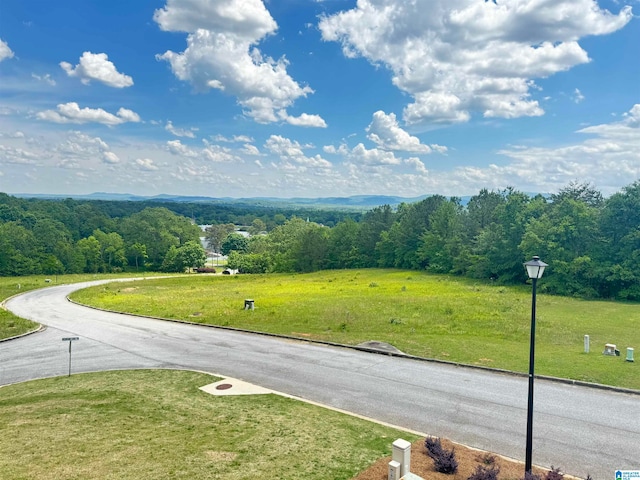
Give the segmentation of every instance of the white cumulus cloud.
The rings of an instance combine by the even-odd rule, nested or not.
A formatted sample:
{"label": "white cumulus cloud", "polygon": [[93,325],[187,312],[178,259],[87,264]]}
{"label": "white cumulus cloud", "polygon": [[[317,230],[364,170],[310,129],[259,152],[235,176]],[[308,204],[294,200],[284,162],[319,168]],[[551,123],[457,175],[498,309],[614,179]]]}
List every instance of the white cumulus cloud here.
{"label": "white cumulus cloud", "polygon": [[39,158],[37,154],[23,149],[0,144],[0,164],[36,164]]}
{"label": "white cumulus cloud", "polygon": [[158,170],[158,166],[156,165],[155,164],[153,160],[148,158],[138,158],[135,160],[135,164],[142,170],[149,171],[154,171]]}
{"label": "white cumulus cloud", "polygon": [[174,135],[180,137],[195,138],[195,133],[193,132],[198,130],[193,128],[189,129],[178,128],[173,125],[171,121],[167,121],[166,126],[165,124],[165,129]]}
{"label": "white cumulus cloud", "polygon": [[245,114],[259,123],[272,123],[283,119],[295,125],[310,126],[324,126],[324,121],[317,116],[293,117],[281,113],[291,106],[296,100],[314,92],[309,86],[301,86],[287,72],[288,60],[284,57],[277,60],[263,55],[256,45],[266,37],[276,32],[278,26],[261,0],[167,0],[165,7],[155,11],[154,19],[164,31],[179,31],[188,33],[186,49],[180,53],[169,50],[155,58],[167,61],[177,78],[191,83],[197,91],[216,89],[236,97]]}
{"label": "white cumulus cloud", "polygon": [[340,42],[345,56],[351,58],[360,56],[377,65],[383,64],[393,73],[393,84],[413,97],[413,103],[406,106],[402,116],[407,123],[421,124],[430,122],[451,123],[468,121],[473,113],[480,113],[484,116],[508,118],[543,115],[543,110],[531,94],[535,79],[546,77],[589,61],[588,53],[577,42],[582,37],[608,34],[625,26],[632,18],[631,7],[625,7],[617,14],[601,9],[595,0],[514,0],[498,2],[475,0],[359,0],[355,8],[321,18],[319,26],[324,41]]}
{"label": "white cumulus cloud", "polygon": [[304,150],[312,147],[309,145],[301,145],[300,143],[278,135],[271,135],[264,144],[266,150],[273,154],[278,155],[284,166],[288,166],[292,168],[299,167],[308,168],[331,169],[333,165],[321,156],[317,155],[310,157],[305,155]]}
{"label": "white cumulus cloud", "polygon": [[422,174],[426,174],[429,173],[426,167],[423,162],[419,159],[415,157],[408,158],[410,159],[405,160],[405,163],[414,167],[416,171]]}
{"label": "white cumulus cloud", "polygon": [[91,52],[85,51],[79,59],[79,64],[75,66],[67,62],[60,62],[60,67],[70,76],[80,78],[81,82],[87,85],[93,80],[101,82],[111,87],[120,88],[129,87],[133,85],[133,79],[129,76],[122,73],[118,72],[114,64],[108,60],[107,53],[99,53],[95,54]]}
{"label": "white cumulus cloud", "polygon": [[403,162],[400,158],[396,157],[393,152],[384,150],[377,148],[367,149],[361,142],[349,151],[343,144],[338,150],[338,152],[344,155],[355,163],[370,166],[395,165],[399,165]]}
{"label": "white cumulus cloud", "polygon": [[326,128],[327,124],[321,116],[317,115],[311,115],[304,113],[297,117],[291,116],[285,114],[284,117],[287,123],[296,126],[311,127]]}
{"label": "white cumulus cloud", "polygon": [[254,141],[252,137],[245,135],[234,135],[231,139],[219,134],[211,137],[214,141],[218,142],[231,143],[250,143]]}
{"label": "white cumulus cloud", "polygon": [[100,108],[94,109],[86,107],[81,109],[76,102],[69,102],[69,103],[57,105],[57,110],[45,110],[36,114],[36,119],[58,123],[73,123],[77,124],[90,123],[99,123],[110,126],[118,125],[123,123],[130,122],[136,123],[142,121],[136,112],[124,108],[120,108],[115,115]]}
{"label": "white cumulus cloud", "polygon": [[503,167],[492,166],[494,177],[506,176],[515,180],[512,184],[522,184],[528,179],[535,178],[539,182],[536,186],[539,191],[556,191],[577,178],[595,184],[606,194],[615,192],[620,186],[628,184],[630,179],[640,178],[640,104],[635,104],[619,121],[582,128],[578,133],[589,135],[589,138],[580,143],[551,148],[519,146],[501,150],[499,153],[515,160],[513,164]]}
{"label": "white cumulus cloud", "polygon": [[167,142],[166,146],[168,151],[174,155],[186,157],[197,157],[198,153],[194,150],[181,143],[180,140],[173,140]]}
{"label": "white cumulus cloud", "polygon": [[219,163],[226,162],[233,162],[242,163],[242,159],[233,153],[231,149],[215,144],[213,144],[203,139],[204,148],[191,148],[181,143],[180,140],[167,141],[167,150],[172,154],[176,156],[196,160]]}
{"label": "white cumulus cloud", "polygon": [[14,53],[10,48],[6,42],[1,39],[0,40],[0,62],[6,59],[11,59],[14,55]]}
{"label": "white cumulus cloud", "polygon": [[373,114],[373,118],[371,123],[367,128],[368,138],[375,143],[380,148],[387,150],[403,151],[428,154],[437,151],[441,152],[446,151],[446,147],[436,145],[432,147],[421,143],[420,139],[411,135],[399,126],[398,122],[394,113],[386,114],[382,111],[378,111]]}
{"label": "white cumulus cloud", "polygon": [[80,168],[81,165],[85,165],[99,158],[103,163],[111,165],[118,164],[120,160],[116,153],[113,152],[108,144],[99,137],[94,137],[79,131],[69,131],[65,140],[58,144],[53,148],[53,152],[59,160],[58,165],[68,168]]}

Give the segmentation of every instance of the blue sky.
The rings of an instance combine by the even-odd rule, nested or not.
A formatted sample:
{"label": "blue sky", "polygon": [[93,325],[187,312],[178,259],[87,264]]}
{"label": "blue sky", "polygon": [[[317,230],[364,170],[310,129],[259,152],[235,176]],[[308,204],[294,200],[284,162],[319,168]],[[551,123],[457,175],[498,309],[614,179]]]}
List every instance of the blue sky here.
{"label": "blue sky", "polygon": [[0,191],[7,193],[85,194],[95,192],[252,197],[307,197],[375,194],[410,196],[430,194],[473,195],[483,188],[553,193],[573,182],[589,182],[607,196],[640,179],[640,0],[247,0],[86,1],[0,0]]}

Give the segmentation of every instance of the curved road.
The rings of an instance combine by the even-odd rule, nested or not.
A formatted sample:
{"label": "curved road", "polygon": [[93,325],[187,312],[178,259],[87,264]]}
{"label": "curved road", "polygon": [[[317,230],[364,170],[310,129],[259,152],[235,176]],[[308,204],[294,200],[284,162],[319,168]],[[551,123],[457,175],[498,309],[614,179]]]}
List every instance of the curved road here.
{"label": "curved road", "polygon": [[[0,385],[51,376],[66,375],[68,371],[68,342],[61,342],[62,337],[77,336],[81,339],[73,344],[72,369],[73,373],[112,369],[145,368],[174,368],[199,370],[244,380],[264,387],[416,431],[449,438],[455,441],[517,459],[524,459],[526,422],[527,378],[453,366],[361,352],[352,349],[313,344],[200,326],[188,325],[93,310],[70,303],[65,296],[92,283],[58,286],[30,292],[6,301],[7,308],[16,314],[49,326],[45,331],[0,344]],[[537,379],[535,394],[533,460],[536,465],[561,467],[564,472],[585,478],[588,473],[597,480],[613,477],[616,469],[640,470],[640,396],[558,383]]]}

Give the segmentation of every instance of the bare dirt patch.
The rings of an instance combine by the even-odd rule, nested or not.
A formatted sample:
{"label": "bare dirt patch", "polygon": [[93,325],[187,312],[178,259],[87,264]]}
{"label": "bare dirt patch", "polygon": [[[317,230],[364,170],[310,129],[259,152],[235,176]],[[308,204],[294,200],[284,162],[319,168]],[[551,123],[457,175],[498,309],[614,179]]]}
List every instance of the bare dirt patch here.
{"label": "bare dirt patch", "polygon": [[230,462],[235,460],[238,454],[234,452],[214,451],[205,452],[207,456],[210,460],[217,461]]}

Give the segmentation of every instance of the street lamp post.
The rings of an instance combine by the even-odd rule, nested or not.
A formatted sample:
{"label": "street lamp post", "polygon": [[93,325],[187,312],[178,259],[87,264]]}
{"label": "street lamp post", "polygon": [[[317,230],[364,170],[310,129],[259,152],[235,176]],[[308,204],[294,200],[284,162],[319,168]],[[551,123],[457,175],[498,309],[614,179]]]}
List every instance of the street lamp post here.
{"label": "street lamp post", "polygon": [[536,292],[537,280],[542,277],[545,267],[548,265],[540,260],[538,256],[533,256],[533,259],[523,264],[527,270],[528,277],[532,280],[532,304],[531,323],[530,346],[529,373],[528,396],[527,422],[526,445],[525,472],[531,474],[532,468],[532,443],[533,421],[533,398],[534,376],[535,342],[536,308]]}

